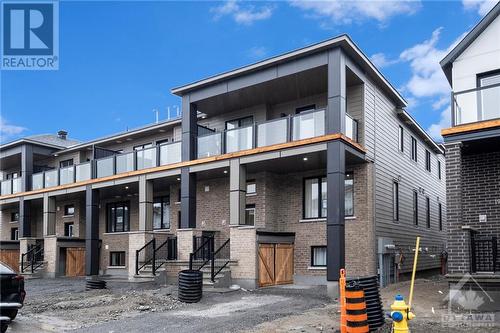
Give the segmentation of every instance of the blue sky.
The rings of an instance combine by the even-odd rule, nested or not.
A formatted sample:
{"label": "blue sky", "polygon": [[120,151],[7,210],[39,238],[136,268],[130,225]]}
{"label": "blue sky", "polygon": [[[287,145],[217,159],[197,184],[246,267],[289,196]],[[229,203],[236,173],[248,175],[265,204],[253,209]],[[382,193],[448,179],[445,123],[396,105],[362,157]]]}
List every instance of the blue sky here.
{"label": "blue sky", "polygon": [[332,37],[347,32],[409,102],[409,110],[421,125],[437,138],[440,128],[449,125],[449,88],[438,63],[456,41],[475,25],[495,2],[485,0],[445,1],[316,1],[251,2],[245,1],[191,2],[154,1],[150,2],[114,1],[60,1],[60,32],[59,71],[1,71],[0,131],[2,143],[31,134],[55,133],[60,129],[68,130],[72,138],[87,140],[154,122],[153,108],[159,110],[161,119],[166,118],[168,106],[172,110],[180,106],[180,99],[170,94],[170,88]]}

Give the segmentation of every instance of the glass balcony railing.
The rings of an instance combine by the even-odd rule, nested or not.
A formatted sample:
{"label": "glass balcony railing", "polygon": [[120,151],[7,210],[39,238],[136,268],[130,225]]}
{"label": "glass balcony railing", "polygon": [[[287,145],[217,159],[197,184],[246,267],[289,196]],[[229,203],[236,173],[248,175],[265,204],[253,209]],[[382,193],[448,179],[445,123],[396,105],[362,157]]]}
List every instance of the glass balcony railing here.
{"label": "glass balcony railing", "polygon": [[76,165],[75,170],[76,170],[75,175],[75,181],[78,182],[88,180],[92,178],[92,172],[91,161],[84,163]]}
{"label": "glass balcony railing", "polygon": [[249,126],[247,127],[243,127],[227,130],[225,134],[226,142],[225,140],[226,148],[226,153],[229,153],[244,150],[251,149],[255,146],[253,144],[254,142],[253,137],[254,131],[254,126]]}
{"label": "glass balcony railing", "polygon": [[1,195],[7,195],[22,192],[22,177],[15,177],[17,178],[13,178],[1,181],[0,186],[0,191]]}
{"label": "glass balcony railing", "polygon": [[305,112],[297,115],[292,118],[292,140],[300,140],[314,137],[321,136],[325,134],[325,110],[318,110],[320,111]]}
{"label": "glass balcony railing", "polygon": [[116,169],[116,174],[132,171],[134,170],[134,164],[135,166],[134,157],[134,152],[129,152],[131,153],[120,154],[116,155],[115,157]]}
{"label": "glass balcony railing", "polygon": [[156,166],[157,154],[157,148],[155,147],[150,147],[152,148],[148,148],[141,150],[136,151],[137,170],[139,170],[147,168],[151,168]]}
{"label": "glass balcony railing", "polygon": [[12,181],[13,180],[9,179],[1,182],[1,194],[4,195],[12,194]]}
{"label": "glass balcony railing", "polygon": [[44,185],[46,188],[49,187],[57,186],[59,185],[58,174],[58,170],[56,169],[48,171],[46,171],[44,173]]}
{"label": "glass balcony railing", "polygon": [[159,146],[160,154],[160,165],[165,165],[177,163],[181,162],[181,142],[176,142],[174,143],[164,144]]}
{"label": "glass balcony railing", "polygon": [[21,177],[17,177],[12,179],[12,193],[18,193],[22,191],[22,179]]}
{"label": "glass balcony railing", "polygon": [[263,123],[257,125],[257,147],[262,147],[287,142],[289,137],[289,124],[290,118],[278,118],[280,119],[273,120]]}
{"label": "glass balcony railing", "polygon": [[202,158],[214,156],[221,155],[223,151],[222,146],[223,139],[222,141],[223,132],[214,132],[216,133],[200,136],[197,139],[197,154],[198,158]]}
{"label": "glass balcony railing", "polygon": [[59,171],[59,185],[70,184],[68,183],[73,183],[75,178],[75,167],[73,166],[67,166],[69,167],[60,168]]}
{"label": "glass balcony railing", "polygon": [[44,174],[42,171],[41,173],[37,173],[32,175],[32,190],[44,189]]}
{"label": "glass balcony railing", "polygon": [[345,122],[345,135],[352,140],[357,142],[358,140],[358,125],[357,121],[347,114],[346,113]]}
{"label": "glass balcony railing", "polygon": [[454,93],[452,97],[452,105],[453,109],[454,125],[459,125],[500,118],[500,84],[496,84],[485,87],[482,87]]}
{"label": "glass balcony railing", "polygon": [[105,177],[109,176],[114,175],[114,156],[109,156],[111,157],[107,157],[96,160],[96,177],[99,178]]}

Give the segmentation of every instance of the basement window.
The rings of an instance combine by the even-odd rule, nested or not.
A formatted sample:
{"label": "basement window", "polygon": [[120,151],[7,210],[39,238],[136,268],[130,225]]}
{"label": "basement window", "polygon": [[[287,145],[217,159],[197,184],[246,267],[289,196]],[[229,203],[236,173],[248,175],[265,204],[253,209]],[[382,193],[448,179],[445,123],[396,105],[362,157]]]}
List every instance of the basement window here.
{"label": "basement window", "polygon": [[110,252],[110,266],[125,266],[125,252],[123,251],[119,251],[121,252]]}
{"label": "basement window", "polygon": [[327,262],[326,261],[327,251],[327,247],[325,246],[312,246],[311,249],[311,266],[314,267],[326,267]]}

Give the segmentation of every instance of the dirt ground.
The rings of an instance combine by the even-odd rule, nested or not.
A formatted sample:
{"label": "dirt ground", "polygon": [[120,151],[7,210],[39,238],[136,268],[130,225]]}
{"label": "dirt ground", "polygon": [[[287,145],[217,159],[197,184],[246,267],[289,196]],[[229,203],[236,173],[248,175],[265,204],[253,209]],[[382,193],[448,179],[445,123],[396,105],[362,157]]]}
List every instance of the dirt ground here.
{"label": "dirt ground", "polygon": [[[177,301],[176,286],[160,286],[150,283],[110,283],[108,290],[85,291],[83,279],[35,279],[26,281],[27,294],[26,303],[8,332],[149,332],[245,332],[249,333],[280,332],[336,332],[339,328],[339,309],[337,304],[329,301],[324,287],[288,286],[265,288],[253,291],[242,290],[226,293],[205,293],[201,302],[196,304],[185,304]],[[492,332],[500,332],[500,313],[497,314],[495,327],[478,327],[472,328],[457,321],[455,317],[450,318],[446,301],[447,285],[443,279],[419,279],[416,283],[414,298],[414,311],[417,317],[410,323],[412,332],[451,332],[455,333]],[[384,306],[387,311],[395,295],[400,292],[407,300],[409,287],[409,281],[385,287],[381,292]],[[388,323],[380,332],[390,332]]]}

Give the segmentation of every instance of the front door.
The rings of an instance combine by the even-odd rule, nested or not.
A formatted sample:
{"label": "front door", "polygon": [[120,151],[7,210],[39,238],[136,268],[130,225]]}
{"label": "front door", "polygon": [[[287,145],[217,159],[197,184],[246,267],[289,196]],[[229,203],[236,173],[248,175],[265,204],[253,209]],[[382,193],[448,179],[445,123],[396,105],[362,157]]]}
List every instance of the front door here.
{"label": "front door", "polygon": [[259,244],[258,256],[259,258],[259,286],[261,287],[273,285],[293,283],[293,244]]}
{"label": "front door", "polygon": [[65,276],[85,276],[85,248],[66,248],[66,263]]}

